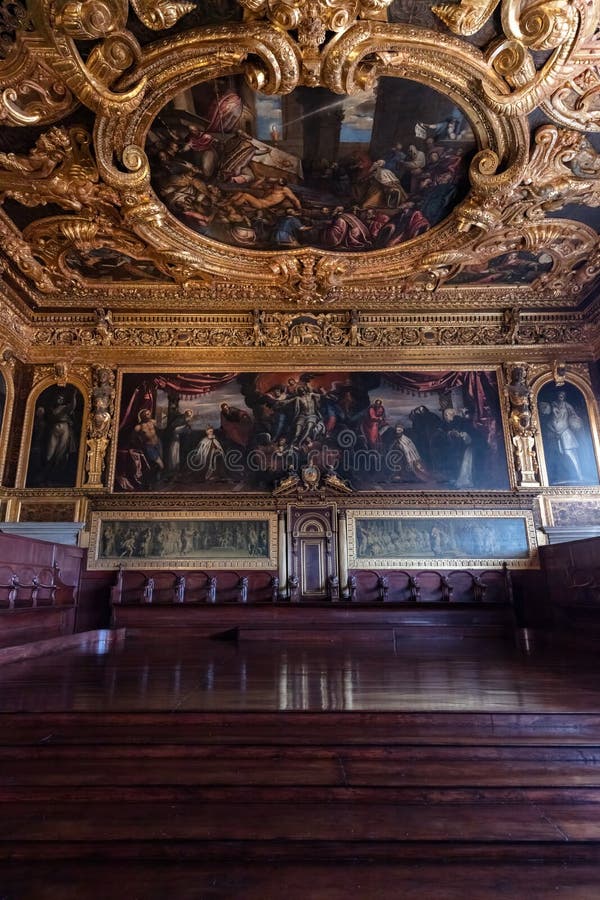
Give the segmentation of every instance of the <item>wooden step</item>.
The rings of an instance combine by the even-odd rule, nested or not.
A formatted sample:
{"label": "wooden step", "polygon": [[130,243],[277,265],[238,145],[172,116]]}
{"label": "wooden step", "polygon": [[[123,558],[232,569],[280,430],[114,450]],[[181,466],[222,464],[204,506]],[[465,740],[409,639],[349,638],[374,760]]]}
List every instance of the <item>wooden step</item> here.
{"label": "wooden step", "polygon": [[283,896],[288,900],[346,900],[350,897],[366,900],[415,900],[423,898],[430,900],[482,900],[547,900],[551,896],[567,897],[571,900],[592,900],[597,896],[598,868],[592,861],[537,856],[537,860],[522,859],[513,854],[509,860],[487,859],[482,846],[483,859],[468,862],[440,860],[431,844],[426,856],[412,860],[388,861],[384,860],[300,861],[232,862],[226,866],[206,860],[172,861],[153,861],[140,857],[134,860],[89,861],[13,862],[0,864],[3,896],[10,900],[101,900],[126,896],[142,900],[163,900],[168,897],[177,900],[271,900]]}
{"label": "wooden step", "polygon": [[0,747],[0,788],[46,786],[197,786],[251,786],[287,787],[300,786],[356,787],[541,787],[600,787],[600,746],[559,747],[416,746],[387,749],[377,747],[287,748],[151,745],[144,747],[126,745],[86,746],[85,750],[75,746],[50,745],[41,747]]}
{"label": "wooden step", "polygon": [[0,713],[0,746],[35,745],[91,745],[130,744],[140,746],[169,743],[174,745],[315,747],[345,746],[395,747],[413,745],[494,746],[510,744],[514,746],[600,746],[600,713],[588,713],[408,712],[388,713],[366,712],[249,712],[89,712]]}

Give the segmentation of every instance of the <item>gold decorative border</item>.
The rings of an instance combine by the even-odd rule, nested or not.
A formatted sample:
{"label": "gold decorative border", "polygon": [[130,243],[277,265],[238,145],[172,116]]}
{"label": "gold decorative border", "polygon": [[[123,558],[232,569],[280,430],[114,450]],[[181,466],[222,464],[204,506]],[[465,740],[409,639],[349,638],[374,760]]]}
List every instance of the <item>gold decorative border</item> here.
{"label": "gold decorative border", "polygon": [[0,366],[0,372],[4,378],[5,388],[5,405],[2,418],[0,425],[0,485],[3,480],[7,454],[11,430],[15,395],[13,375],[10,363],[3,362]]}
{"label": "gold decorative border", "polygon": [[[505,561],[510,568],[526,569],[539,567],[537,552],[538,545],[533,515],[532,511],[524,509],[514,510],[488,508],[484,509],[449,509],[441,508],[431,509],[399,508],[393,509],[347,509],[348,531],[348,563],[350,568],[369,569],[407,569],[440,568],[499,568]],[[525,523],[529,554],[528,559],[518,558],[425,558],[421,559],[413,558],[369,558],[359,557],[357,553],[356,522],[358,518],[383,519],[394,519],[409,518],[420,519],[453,518],[457,519],[490,518],[522,519]]]}
{"label": "gold decorative border", "polygon": [[[91,519],[88,561],[87,567],[91,570],[112,570],[121,566],[128,569],[218,569],[269,570],[277,568],[277,514],[269,512],[247,511],[242,512],[230,511],[209,511],[198,509],[172,513],[131,511],[91,512]],[[146,559],[122,557],[104,559],[100,557],[100,542],[103,523],[108,521],[129,522],[139,521],[152,522],[189,521],[269,521],[269,538],[268,557],[228,558],[191,558],[151,557]]]}

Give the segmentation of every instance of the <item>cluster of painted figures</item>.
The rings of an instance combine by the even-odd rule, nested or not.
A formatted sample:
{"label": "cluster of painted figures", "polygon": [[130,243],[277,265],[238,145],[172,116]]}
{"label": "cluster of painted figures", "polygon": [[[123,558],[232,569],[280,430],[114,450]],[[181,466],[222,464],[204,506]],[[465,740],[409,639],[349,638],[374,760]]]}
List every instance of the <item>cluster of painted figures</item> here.
{"label": "cluster of painted figures", "polygon": [[103,524],[101,543],[101,557],[106,558],[158,558],[171,557],[176,558],[191,557],[206,558],[211,556],[222,557],[264,557],[268,555],[268,521],[203,521],[199,520],[154,522],[142,520],[126,522],[108,521]]}
{"label": "cluster of painted figures", "polygon": [[435,412],[423,404],[416,405],[406,417],[389,419],[382,397],[371,398],[364,382],[359,379],[338,382],[305,374],[272,384],[259,375],[240,385],[246,408],[223,402],[213,408],[220,421],[198,428],[191,409],[181,411],[179,404],[164,428],[159,428],[150,408],[140,409],[136,424],[120,438],[116,484],[119,490],[272,490],[292,469],[298,472],[307,464],[325,470],[332,468],[356,489],[399,484],[415,487],[436,486],[464,489],[508,486],[499,414],[486,407],[479,415],[472,409],[447,405]]}
{"label": "cluster of painted figures", "polygon": [[356,523],[356,542],[357,556],[365,559],[422,558],[495,558],[518,557],[528,554],[527,538],[522,520],[498,519],[487,521],[480,519],[454,520],[437,518],[420,520],[416,518],[411,520],[395,519],[358,519]]}
{"label": "cluster of painted figures", "polygon": [[270,143],[258,140],[242,130],[248,115],[240,95],[231,90],[212,100],[202,124],[192,121],[198,118],[184,113],[156,119],[146,148],[152,165],[155,189],[170,211],[191,229],[229,244],[267,249],[282,249],[308,245],[330,250],[361,251],[394,246],[422,234],[445,217],[465,191],[466,151],[472,148],[460,140],[465,118],[457,109],[440,124],[415,123],[416,138],[407,147],[397,142],[378,158],[372,158],[365,143],[334,160],[321,159],[310,165],[280,148],[278,131],[272,128]]}

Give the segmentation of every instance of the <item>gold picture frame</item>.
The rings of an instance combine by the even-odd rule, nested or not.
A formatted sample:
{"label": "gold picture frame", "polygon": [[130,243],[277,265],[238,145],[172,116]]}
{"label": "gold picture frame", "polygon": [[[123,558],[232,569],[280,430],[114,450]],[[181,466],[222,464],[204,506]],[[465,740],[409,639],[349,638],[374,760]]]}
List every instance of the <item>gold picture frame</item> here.
{"label": "gold picture frame", "polygon": [[[536,529],[532,512],[528,510],[486,509],[479,510],[459,509],[363,509],[348,510],[348,565],[352,569],[496,568],[505,563],[511,568],[538,568]],[[499,528],[503,529],[502,540],[496,549],[495,537]]]}
{"label": "gold picture frame", "polygon": [[91,520],[88,568],[92,570],[114,569],[118,567],[141,569],[212,569],[269,570],[277,568],[277,514],[268,512],[248,511],[241,512],[192,510],[173,513],[117,511],[92,513]]}

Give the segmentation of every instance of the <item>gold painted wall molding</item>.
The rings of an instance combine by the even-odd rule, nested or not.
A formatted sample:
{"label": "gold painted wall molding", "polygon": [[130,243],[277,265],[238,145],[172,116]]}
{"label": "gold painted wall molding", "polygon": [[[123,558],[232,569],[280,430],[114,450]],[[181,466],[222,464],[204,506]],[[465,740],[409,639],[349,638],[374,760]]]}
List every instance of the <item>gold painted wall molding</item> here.
{"label": "gold painted wall molding", "polygon": [[311,357],[332,366],[354,364],[359,356],[392,365],[407,358],[430,361],[432,356],[441,360],[457,354],[493,361],[518,358],[525,347],[529,358],[532,354],[545,359],[567,344],[571,358],[592,359],[592,330],[583,316],[545,315],[519,311],[517,326],[509,328],[506,309],[495,313],[454,315],[438,312],[432,316],[387,313],[374,315],[354,310],[319,314],[314,311],[237,313],[229,315],[155,316],[153,321],[141,322],[136,316],[102,310],[84,317],[54,316],[43,325],[38,324],[33,333],[31,355],[37,358],[56,353],[76,359],[105,360],[118,365],[125,350],[130,358],[140,362],[161,358],[176,364],[202,348],[207,358],[237,359],[245,365],[262,364],[279,352],[288,359],[291,348],[299,362]]}

